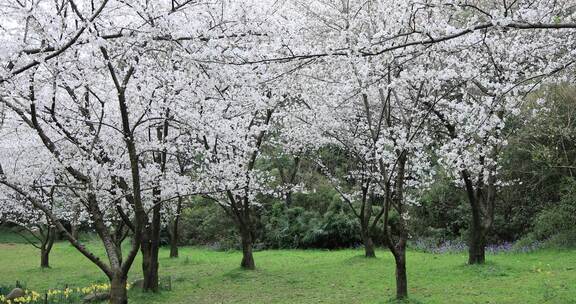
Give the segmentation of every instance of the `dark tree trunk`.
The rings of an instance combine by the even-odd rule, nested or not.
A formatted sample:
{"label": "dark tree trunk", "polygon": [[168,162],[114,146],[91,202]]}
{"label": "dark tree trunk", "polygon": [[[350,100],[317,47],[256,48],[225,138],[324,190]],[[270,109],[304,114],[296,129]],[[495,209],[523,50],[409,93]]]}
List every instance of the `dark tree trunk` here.
{"label": "dark tree trunk", "polygon": [[173,222],[172,229],[170,235],[170,258],[176,258],[179,256],[178,239],[179,235],[178,231],[179,227],[180,214],[182,210],[182,199],[180,196],[178,199],[178,203],[175,217]]}
{"label": "dark tree trunk", "polygon": [[405,246],[399,246],[394,250],[393,254],[395,259],[396,269],[396,298],[399,300],[406,299],[408,296],[408,286],[406,268],[406,255]]}
{"label": "dark tree trunk", "polygon": [[[396,300],[402,300],[408,298],[408,285],[406,269],[406,247],[408,236],[407,225],[405,221],[401,216],[396,223],[391,225],[389,231],[388,228],[388,212],[386,212],[385,225],[387,230],[386,234],[387,238],[387,244],[395,259],[395,263],[396,269],[395,273],[396,279]],[[402,215],[404,211],[404,206],[403,202],[404,198],[405,168],[407,160],[407,156],[405,152],[403,152],[399,155],[398,162],[398,169],[395,184],[395,192],[391,202],[394,207],[400,215]],[[392,236],[394,235],[398,236],[395,238]]]}
{"label": "dark tree trunk", "polygon": [[177,219],[174,224],[173,230],[171,234],[170,243],[170,258],[177,258],[179,257],[178,238],[178,224]]}
{"label": "dark tree trunk", "polygon": [[375,248],[374,243],[371,237],[369,236],[368,236],[364,238],[365,257],[370,258],[374,258],[376,257],[375,252]]}
{"label": "dark tree trunk", "polygon": [[71,234],[74,239],[78,240],[79,232],[78,226],[73,224],[71,224]]}
{"label": "dark tree trunk", "polygon": [[40,266],[42,268],[50,268],[49,258],[52,247],[52,245],[54,241],[53,237],[52,239],[47,240],[47,243],[41,245],[40,250],[41,259]]}
{"label": "dark tree trunk", "polygon": [[40,246],[40,252],[41,258],[40,267],[43,268],[50,268],[49,258],[56,236],[56,229],[52,227],[47,228],[47,233],[44,237],[43,243]]}
{"label": "dark tree trunk", "polygon": [[289,209],[292,205],[293,200],[292,196],[293,192],[292,188],[296,182],[300,161],[300,156],[295,156],[293,162],[291,170],[286,173],[290,174],[287,176],[281,163],[278,168],[280,175],[281,180],[283,185],[288,185],[289,187],[285,193],[285,206]]}
{"label": "dark tree trunk", "polygon": [[478,211],[474,211],[473,207],[472,217],[472,221],[470,227],[469,244],[469,257],[468,262],[470,265],[479,264],[485,264],[485,248],[486,244],[484,227],[482,225],[482,220]]}
{"label": "dark tree trunk", "polygon": [[[472,213],[470,227],[468,244],[469,248],[469,256],[468,263],[472,265],[477,264],[485,264],[486,235],[492,225],[494,218],[494,211],[496,195],[496,177],[494,173],[497,169],[492,167],[487,167],[490,173],[487,182],[475,186],[467,170],[462,170],[461,175],[464,183]],[[485,159],[481,158],[483,164]],[[494,149],[492,153],[496,153]]]}
{"label": "dark tree trunk", "polygon": [[110,282],[110,304],[128,304],[127,291],[127,280],[126,275],[119,273],[114,273],[114,274]]}
{"label": "dark tree trunk", "polygon": [[255,264],[253,256],[253,239],[250,209],[250,205],[247,196],[242,197],[238,196],[235,197],[233,193],[228,189],[227,194],[237,227],[240,233],[243,256],[241,263],[241,268],[247,270],[251,270],[255,269]]}
{"label": "dark tree trunk", "polygon": [[40,267],[43,268],[50,268],[49,261],[49,256],[50,252],[45,248],[42,247],[40,251],[41,251],[41,260]]}
{"label": "dark tree trunk", "polygon": [[[157,292],[159,289],[159,278],[158,274],[159,266],[159,257],[161,214],[162,203],[161,198],[161,190],[160,185],[156,185],[152,191],[153,199],[152,218],[151,222],[144,230],[144,236],[141,245],[141,249],[143,257],[142,264],[144,278],[143,279],[143,291],[148,291]],[[168,124],[165,120],[163,126],[157,127],[156,132],[157,139],[159,142],[163,142],[168,133]],[[161,172],[165,172],[166,156],[166,151],[158,154],[154,154],[154,161],[161,166]]]}
{"label": "dark tree trunk", "polygon": [[158,290],[158,248],[152,244],[152,240],[148,237],[144,237],[143,242],[141,247],[142,257],[143,283],[142,287],[144,291],[148,291],[157,292]]}
{"label": "dark tree trunk", "polygon": [[287,208],[290,208],[292,204],[292,191],[290,191],[286,192],[286,194],[285,203]]}
{"label": "dark tree trunk", "polygon": [[[483,193],[479,189],[475,189],[471,180],[470,179],[467,171],[463,171],[462,174],[465,184],[468,198],[471,209],[471,219],[469,230],[469,238],[468,242],[469,250],[469,254],[468,263],[472,265],[477,264],[485,264],[486,233],[490,227],[493,215],[492,209],[486,209],[491,212],[482,212],[484,202],[482,197]],[[486,192],[490,195],[488,204],[490,203],[489,207],[491,208],[493,200],[491,196],[493,192]]]}
{"label": "dark tree trunk", "polygon": [[241,266],[244,269],[251,270],[255,269],[255,264],[253,256],[253,243],[252,236],[250,230],[246,227],[241,227],[241,239],[243,255]]}
{"label": "dark tree trunk", "polygon": [[365,257],[370,258],[374,258],[376,257],[375,252],[375,248],[374,243],[372,237],[370,233],[370,229],[367,227],[365,227],[365,224],[362,224],[361,230],[361,234],[364,246],[365,252]]}
{"label": "dark tree trunk", "polygon": [[149,226],[145,228],[143,235],[141,246],[142,258],[143,256],[142,264],[143,276],[144,274],[143,283],[143,290],[148,291],[157,292],[159,288],[158,287],[159,279],[158,274],[159,264],[158,260],[159,254],[160,222],[160,209],[161,207],[158,203],[153,209],[152,221]]}
{"label": "dark tree trunk", "polygon": [[406,247],[407,239],[408,235],[404,229],[404,224],[400,224],[394,227],[399,230],[399,232],[396,240],[394,240],[389,232],[388,233],[386,242],[389,249],[393,255],[395,260],[395,267],[396,289],[396,300],[402,300],[408,298],[408,285],[406,267]]}

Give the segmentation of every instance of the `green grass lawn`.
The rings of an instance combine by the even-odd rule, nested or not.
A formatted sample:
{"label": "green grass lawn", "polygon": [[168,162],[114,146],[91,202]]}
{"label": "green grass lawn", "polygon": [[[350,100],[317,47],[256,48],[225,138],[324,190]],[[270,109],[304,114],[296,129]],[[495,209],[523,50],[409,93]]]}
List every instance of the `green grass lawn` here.
{"label": "green grass lawn", "polygon": [[[376,259],[364,259],[362,250],[321,251],[317,250],[269,250],[255,253],[257,271],[243,271],[239,269],[241,252],[217,252],[199,248],[181,248],[181,258],[169,259],[167,250],[161,250],[161,276],[172,276],[173,290],[154,294],[144,294],[138,291],[130,291],[131,303],[365,303],[388,303],[395,293],[393,257],[385,250],[378,250]],[[576,303],[576,251],[554,251],[547,250],[526,254],[505,254],[488,256],[489,264],[482,266],[465,266],[466,255],[437,255],[414,252],[408,254],[409,291],[411,300],[416,303]],[[105,278],[99,270],[67,243],[56,243],[51,258],[52,269],[42,270],[38,267],[39,261],[38,252],[31,246],[23,244],[0,244],[0,285],[13,284],[17,280],[24,282],[29,289],[40,291],[65,285],[86,286],[95,282],[105,282]],[[140,277],[140,259],[133,266],[129,282]]]}

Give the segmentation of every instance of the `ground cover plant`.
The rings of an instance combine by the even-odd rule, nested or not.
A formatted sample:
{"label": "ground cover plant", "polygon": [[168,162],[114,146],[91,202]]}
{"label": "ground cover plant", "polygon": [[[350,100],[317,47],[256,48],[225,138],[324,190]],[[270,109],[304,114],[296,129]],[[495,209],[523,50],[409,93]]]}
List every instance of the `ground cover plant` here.
{"label": "ground cover plant", "polygon": [[[179,259],[169,259],[169,248],[160,249],[160,274],[173,276],[173,291],[163,291],[155,295],[132,289],[129,293],[130,299],[136,303],[294,303],[393,303],[395,289],[393,276],[394,270],[393,257],[383,249],[376,249],[377,259],[364,259],[362,249],[326,250],[269,250],[254,253],[262,265],[254,272],[245,272],[238,267],[237,261],[242,253],[238,251],[217,251],[199,248],[182,247]],[[527,303],[573,303],[576,296],[576,268],[573,261],[576,257],[576,252],[572,250],[553,250],[546,249],[527,253],[514,253],[488,254],[490,262],[483,266],[467,266],[465,262],[466,252],[454,254],[434,254],[408,250],[407,257],[412,303]],[[57,243],[54,250],[53,269],[42,269],[36,266],[36,252],[28,246],[2,244],[0,255],[1,261],[13,261],[18,259],[19,263],[4,263],[0,285],[13,284],[14,278],[20,278],[28,288],[40,291],[72,283],[76,286],[89,286],[96,281],[105,282],[106,278],[70,246],[64,243]],[[131,279],[141,278],[141,269],[134,269],[130,274]]]}

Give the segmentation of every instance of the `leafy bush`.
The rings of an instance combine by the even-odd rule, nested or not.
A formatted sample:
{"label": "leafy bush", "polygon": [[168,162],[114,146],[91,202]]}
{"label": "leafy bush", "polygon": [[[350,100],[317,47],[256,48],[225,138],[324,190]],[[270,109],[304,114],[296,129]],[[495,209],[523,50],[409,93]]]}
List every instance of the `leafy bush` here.
{"label": "leafy bush", "polygon": [[[338,194],[328,185],[320,183],[316,185],[315,190],[308,193],[294,193],[293,200],[291,206],[287,207],[286,202],[270,196],[257,196],[260,208],[254,208],[255,242],[255,249],[273,248],[277,249],[300,248],[319,248],[330,249],[357,246],[360,242],[360,231],[358,221],[342,202]],[[198,245],[207,246],[217,250],[239,249],[241,244],[235,223],[223,209],[212,201],[197,199],[194,204],[183,210],[180,225],[180,239],[183,245]],[[373,240],[378,243],[377,239]]]}
{"label": "leafy bush", "polygon": [[319,222],[317,226],[307,232],[303,241],[303,248],[325,248],[329,249],[351,247],[356,245],[361,241],[359,240],[360,232],[358,221],[341,210],[329,210]]}
{"label": "leafy bush", "polygon": [[238,248],[238,235],[235,224],[231,218],[223,211],[221,207],[212,202],[201,200],[196,202],[190,207],[183,210],[179,227],[180,231],[180,240],[185,245],[206,245],[218,250],[225,250]]}
{"label": "leafy bush", "polygon": [[576,180],[572,179],[567,179],[561,191],[561,199],[559,203],[540,212],[536,217],[533,231],[537,239],[546,238],[556,234],[572,230],[576,222]]}
{"label": "leafy bush", "polygon": [[341,203],[333,202],[328,208],[327,212],[323,214],[317,211],[307,211],[301,207],[287,208],[283,203],[278,203],[274,204],[269,212],[262,216],[263,232],[262,230],[264,246],[271,248],[324,248],[329,249],[349,247],[353,246],[359,243],[359,229],[357,220],[346,213],[342,208]]}
{"label": "leafy bush", "polygon": [[544,242],[543,247],[560,247],[571,248],[576,247],[576,230],[575,226],[576,220],[576,180],[572,178],[568,178],[562,183],[561,198],[559,203],[555,204],[549,204],[550,206],[538,213],[534,221],[532,232],[527,235],[522,241],[526,243],[539,241]]}
{"label": "leafy bush", "polygon": [[264,242],[268,248],[298,248],[303,246],[303,241],[307,232],[317,225],[318,215],[316,212],[308,211],[301,207],[288,208],[282,203],[275,203],[272,207],[269,213],[262,218],[264,229]]}
{"label": "leafy bush", "polygon": [[451,179],[439,168],[438,178],[432,185],[419,199],[420,205],[409,211],[412,218],[410,225],[410,229],[413,234],[420,238],[431,238],[440,242],[446,240],[453,240],[457,239],[461,236],[465,235],[469,220],[469,205],[464,191],[454,185]]}

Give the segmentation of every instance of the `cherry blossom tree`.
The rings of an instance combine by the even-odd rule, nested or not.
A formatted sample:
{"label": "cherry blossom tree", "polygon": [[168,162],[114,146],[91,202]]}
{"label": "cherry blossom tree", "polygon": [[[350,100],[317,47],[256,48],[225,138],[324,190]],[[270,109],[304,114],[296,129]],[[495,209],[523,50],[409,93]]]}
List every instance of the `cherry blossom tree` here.
{"label": "cherry blossom tree", "polygon": [[[444,73],[461,75],[458,79],[447,81],[443,87],[444,98],[432,108],[430,104],[424,104],[432,110],[444,139],[439,151],[440,161],[466,191],[471,209],[469,245],[469,264],[484,263],[485,255],[486,236],[493,222],[497,192],[501,182],[498,176],[500,152],[507,143],[507,122],[519,114],[527,95],[549,82],[564,81],[563,73],[572,66],[574,60],[571,51],[573,47],[569,41],[575,32],[540,30],[536,25],[533,31],[514,32],[504,29],[495,29],[489,32],[472,34],[460,42],[459,49],[451,52],[448,47],[437,48],[443,54],[436,62],[436,66],[444,66]],[[496,18],[498,11],[506,21],[501,21],[503,26],[513,18],[523,19],[538,18],[532,22],[541,24],[545,19],[559,25],[562,20],[569,19],[569,9],[564,10],[546,6],[545,2],[530,5],[521,3],[503,6],[486,3],[473,9],[486,17]]]}
{"label": "cherry blossom tree", "polygon": [[[272,176],[258,166],[265,144],[283,142],[283,149],[293,156],[333,145],[346,152],[353,166],[351,171],[337,175],[327,167],[323,170],[358,217],[369,257],[373,230],[382,221],[387,245],[396,260],[397,298],[407,297],[406,248],[411,198],[426,187],[431,172],[429,159],[435,149],[441,163],[467,191],[472,211],[469,263],[483,263],[485,238],[492,220],[498,181],[498,151],[506,144],[503,132],[507,119],[515,115],[524,95],[548,81],[557,81],[574,64],[575,1],[449,1],[443,0],[409,1],[382,0],[366,1],[146,1],[97,0],[37,1],[12,0],[0,7],[0,95],[2,134],[1,176],[2,191],[41,215],[111,279],[111,303],[126,303],[126,277],[139,250],[143,254],[144,289],[157,291],[159,235],[166,209],[179,215],[183,196],[201,193],[213,199],[234,219],[240,233],[243,252],[242,268],[253,269],[254,215],[259,195],[272,193]],[[83,245],[63,225],[65,209],[78,214],[94,228],[106,249],[106,262]],[[43,195],[53,188],[56,195],[68,197],[57,210],[51,209]],[[129,252],[122,252],[122,241],[131,234]]]}
{"label": "cherry blossom tree", "polygon": [[399,298],[407,297],[406,258],[405,254],[408,237],[409,206],[415,201],[413,196],[426,187],[432,172],[427,152],[432,142],[426,129],[430,112],[417,106],[429,98],[425,93],[426,75],[417,78],[411,73],[419,73],[418,66],[405,66],[383,70],[394,75],[394,82],[373,80],[382,78],[377,68],[364,75],[358,73],[359,67],[374,66],[372,61],[360,59],[339,64],[328,60],[322,62],[322,66],[309,67],[316,71],[315,80],[308,78],[306,71],[302,69],[302,91],[307,93],[302,97],[309,106],[308,111],[293,112],[294,120],[304,122],[301,127],[311,134],[317,134],[306,144],[318,147],[336,147],[344,152],[350,163],[345,172],[339,173],[319,159],[324,173],[357,217],[361,228],[361,236],[364,242],[366,257],[375,257],[373,238],[379,224],[383,225],[385,242],[396,260],[397,294]]}
{"label": "cherry blossom tree", "polygon": [[[56,230],[47,217],[36,209],[28,205],[27,200],[17,195],[8,195],[0,199],[0,221],[14,225],[18,227],[15,231],[29,244],[36,248],[40,251],[40,268],[50,268],[49,258],[51,250],[56,239]],[[45,198],[48,202],[46,203],[47,207],[52,209],[53,194],[53,190],[52,193],[43,193]]]}
{"label": "cherry blossom tree", "polygon": [[270,181],[272,177],[268,173],[258,169],[257,162],[260,157],[267,134],[270,130],[272,121],[284,102],[285,97],[275,95],[269,91],[256,88],[245,87],[234,87],[231,80],[227,84],[226,92],[222,92],[219,96],[208,98],[202,102],[202,108],[198,120],[204,127],[197,131],[197,145],[201,145],[203,162],[200,167],[200,180],[202,180],[202,188],[215,194],[206,195],[222,207],[234,220],[240,233],[243,256],[241,266],[246,269],[254,269],[255,265],[252,252],[252,248],[255,236],[255,230],[254,207],[258,205],[257,195],[271,193]]}

